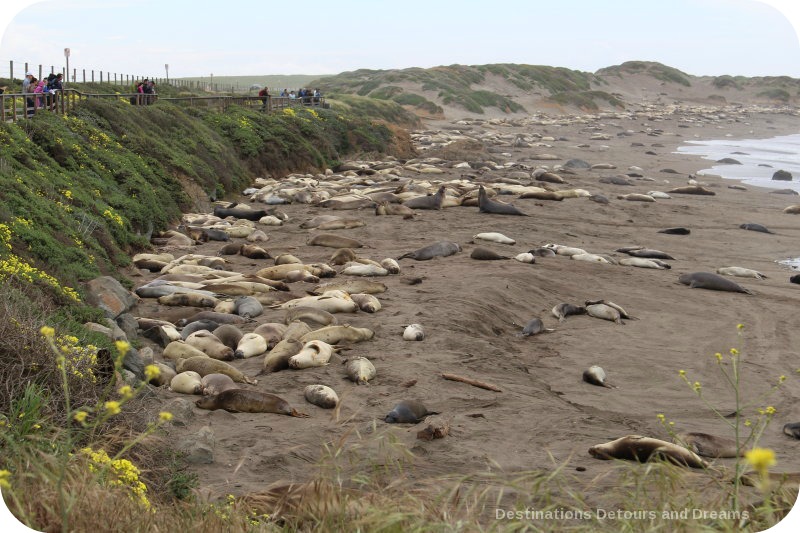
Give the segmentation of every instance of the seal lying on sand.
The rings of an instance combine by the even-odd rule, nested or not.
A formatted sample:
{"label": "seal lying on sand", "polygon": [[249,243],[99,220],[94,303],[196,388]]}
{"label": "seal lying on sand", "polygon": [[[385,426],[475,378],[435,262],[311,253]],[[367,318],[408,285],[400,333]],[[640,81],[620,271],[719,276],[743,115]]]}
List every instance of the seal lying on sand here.
{"label": "seal lying on sand", "polygon": [[216,410],[223,409],[230,412],[267,413],[273,413],[302,418],[306,418],[310,415],[296,411],[284,399],[272,394],[246,389],[230,389],[213,396],[208,396],[197,400],[196,406],[202,409]]}
{"label": "seal lying on sand", "polygon": [[415,209],[423,209],[438,210],[442,208],[442,204],[447,186],[442,185],[435,194],[432,195],[415,197],[405,201],[402,205],[408,208]]}
{"label": "seal lying on sand", "polygon": [[755,223],[745,223],[738,226],[742,229],[770,234],[774,234],[774,232],[770,230],[761,224]]}
{"label": "seal lying on sand", "polygon": [[479,212],[486,213],[511,215],[528,216],[513,205],[489,199],[482,184],[479,189],[478,204],[479,208]]}
{"label": "seal lying on sand", "polygon": [[731,458],[744,455],[741,450],[737,451],[736,442],[732,439],[712,435],[704,433],[693,432],[677,434],[677,440],[684,445],[690,450],[703,457],[718,458]]}
{"label": "seal lying on sand", "polygon": [[610,442],[593,446],[588,450],[589,454],[598,459],[624,459],[645,462],[654,457],[661,457],[676,465],[697,468],[703,468],[707,466],[706,462],[695,453],[678,445],[657,439],[636,435],[629,435]]}
{"label": "seal lying on sand", "polygon": [[408,423],[415,424],[419,422],[429,415],[439,414],[440,413],[429,411],[421,402],[414,400],[407,400],[397,403],[384,419],[386,423]]}
{"label": "seal lying on sand", "polygon": [[707,272],[696,272],[680,275],[678,279],[680,283],[687,285],[691,288],[698,288],[721,291],[736,292],[748,294],[753,294],[752,291],[742,287],[736,283],[716,274]]}
{"label": "seal lying on sand", "polygon": [[237,218],[256,221],[267,215],[266,211],[260,209],[256,210],[250,209],[246,207],[237,207],[238,203],[232,203],[226,208],[219,206],[215,206],[213,213],[216,216],[223,218],[230,216]]}
{"label": "seal lying on sand", "polygon": [[410,258],[420,261],[425,260],[429,260],[435,257],[446,257],[461,251],[461,246],[455,242],[447,241],[440,241],[414,251],[406,253],[398,257],[397,259]]}

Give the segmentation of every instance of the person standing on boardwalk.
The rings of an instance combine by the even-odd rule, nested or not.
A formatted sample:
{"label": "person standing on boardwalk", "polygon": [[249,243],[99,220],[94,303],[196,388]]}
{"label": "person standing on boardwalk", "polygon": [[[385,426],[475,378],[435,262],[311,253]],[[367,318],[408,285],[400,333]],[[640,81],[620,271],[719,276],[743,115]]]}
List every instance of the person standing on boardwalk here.
{"label": "person standing on boardwalk", "polygon": [[265,86],[265,87],[260,90],[258,94],[259,97],[261,97],[262,105],[261,109],[262,111],[266,111],[267,107],[267,102],[270,96],[268,87]]}

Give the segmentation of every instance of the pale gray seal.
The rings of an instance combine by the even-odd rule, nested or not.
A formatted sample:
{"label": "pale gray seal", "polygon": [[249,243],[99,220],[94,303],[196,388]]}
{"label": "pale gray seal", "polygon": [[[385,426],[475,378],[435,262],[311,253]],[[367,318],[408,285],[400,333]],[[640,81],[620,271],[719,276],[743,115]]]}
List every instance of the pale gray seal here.
{"label": "pale gray seal", "polygon": [[543,322],[540,318],[537,317],[530,320],[524,327],[521,333],[518,333],[517,336],[525,337],[532,336],[545,332],[553,332],[554,330],[549,328],[545,328]]}
{"label": "pale gray seal", "polygon": [[527,216],[527,214],[521,211],[513,205],[501,202],[491,200],[487,195],[482,184],[479,188],[478,202],[479,212],[497,214]]}
{"label": "pale gray seal", "polygon": [[796,439],[800,439],[800,422],[796,422],[794,423],[788,423],[783,426],[783,433]]}
{"label": "pale gray seal", "polygon": [[584,371],[582,375],[583,381],[593,385],[600,386],[608,388],[616,388],[606,383],[606,374],[602,367],[594,365],[588,369]]}
{"label": "pale gray seal", "polygon": [[420,401],[412,400],[404,400],[395,405],[391,411],[385,416],[384,421],[387,423],[408,423],[415,424],[419,422],[429,415],[439,414],[440,413],[429,411]]}
{"label": "pale gray seal", "polygon": [[734,292],[749,294],[753,294],[751,290],[746,289],[734,282],[714,273],[704,272],[695,272],[680,275],[678,280],[681,284],[687,285],[691,288],[699,288],[711,290]]}
{"label": "pale gray seal", "polygon": [[501,255],[489,249],[481,247],[477,247],[473,249],[469,257],[476,260],[501,260],[508,259],[511,257],[507,256]]}
{"label": "pale gray seal", "polygon": [[414,251],[401,255],[396,259],[411,258],[420,261],[425,260],[429,260],[435,257],[446,257],[461,251],[461,246],[455,242],[447,241],[439,241]]}
{"label": "pale gray seal", "polygon": [[586,308],[582,306],[578,306],[568,303],[562,303],[555,306],[551,311],[551,312],[559,321],[563,321],[567,316],[574,315],[586,314]]}
{"label": "pale gray seal", "polygon": [[589,449],[589,454],[598,459],[624,459],[645,462],[654,457],[661,457],[676,465],[697,468],[703,468],[707,466],[706,462],[693,452],[678,445],[657,439],[636,435],[628,435],[619,439],[606,443],[594,446]]}

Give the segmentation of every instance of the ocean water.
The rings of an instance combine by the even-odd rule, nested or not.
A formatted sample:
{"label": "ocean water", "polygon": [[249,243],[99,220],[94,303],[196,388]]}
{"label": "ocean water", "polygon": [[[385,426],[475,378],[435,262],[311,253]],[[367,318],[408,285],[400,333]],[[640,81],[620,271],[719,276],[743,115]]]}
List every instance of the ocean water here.
{"label": "ocean water", "polygon": [[[698,175],[711,174],[734,180],[747,185],[778,189],[793,189],[800,192],[800,134],[793,134],[764,139],[722,140],[693,140],[678,148],[677,153],[696,155],[711,162],[709,168],[699,171]],[[796,257],[777,260],[795,270],[800,270],[800,242]],[[778,169],[790,172],[793,177],[792,181],[772,181],[772,176]],[[720,164],[715,162],[724,158],[733,158],[742,164]],[[791,203],[800,203],[800,196],[787,196],[787,206]]]}

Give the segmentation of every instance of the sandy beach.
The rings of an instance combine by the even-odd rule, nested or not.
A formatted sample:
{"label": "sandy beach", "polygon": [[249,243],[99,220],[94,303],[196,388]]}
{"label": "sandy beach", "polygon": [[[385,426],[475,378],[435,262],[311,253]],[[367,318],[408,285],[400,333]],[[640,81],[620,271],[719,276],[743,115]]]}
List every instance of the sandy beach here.
{"label": "sandy beach", "polygon": [[[427,123],[426,134],[482,137],[486,152],[499,166],[514,162],[530,167],[561,165],[574,158],[616,168],[560,173],[567,183],[554,188],[578,188],[610,198],[607,206],[582,197],[551,201],[499,196],[531,216],[524,217],[479,213],[477,207],[454,206],[437,211],[418,211],[411,221],[398,216],[375,216],[373,210],[337,211],[303,203],[278,206],[290,218],[282,227],[263,227],[270,239],[262,245],[274,256],[287,251],[306,262],[327,262],[334,249],[304,244],[316,232],[298,226],[319,213],[362,218],[366,226],[330,232],[352,237],[369,246],[356,252],[379,262],[443,239],[460,243],[462,253],[429,261],[400,260],[401,274],[379,278],[389,289],[378,296],[383,308],[377,313],[338,314],[340,322],[375,330],[374,340],[353,345],[343,357],[367,356],[378,372],[367,387],[345,380],[340,354],[328,366],[300,371],[286,370],[262,377],[254,389],[279,395],[311,418],[201,410],[191,406],[196,398],[158,389],[164,407],[178,413],[168,437],[179,444],[207,425],[213,433],[213,463],[190,465],[203,490],[217,496],[254,492],[278,481],[306,481],[316,474],[324,444],[341,443],[364,460],[349,466],[348,473],[357,472],[381,457],[377,436],[390,432],[416,456],[406,475],[412,481],[498,469],[515,472],[565,465],[588,483],[615,466],[589,456],[588,447],[633,433],[670,440],[657,415],[661,413],[680,431],[698,431],[732,438],[730,431],[678,375],[684,369],[689,382],[700,382],[703,396],[725,414],[734,410],[734,393],[724,381],[714,354],[736,348],[742,354],[742,396],[750,401],[767,392],[785,374],[787,383],[743,413],[755,421],[757,409],[772,405],[777,411],[758,445],[775,449],[778,471],[800,472],[797,441],[781,433],[783,424],[800,421],[798,397],[800,331],[797,327],[800,285],[789,283],[790,270],[775,261],[800,255],[800,216],[781,212],[800,198],[749,186],[744,191],[727,187],[738,182],[708,176],[698,177],[715,196],[676,195],[650,203],[618,200],[620,194],[665,191],[686,184],[689,176],[710,165],[698,157],[675,153],[678,146],[689,139],[763,138],[800,132],[797,115],[699,108],[586,115],[540,115],[525,119],[490,119]],[[576,261],[563,256],[537,258],[535,265],[509,260],[479,261],[470,258],[473,234],[496,231],[516,240],[516,245],[479,244],[510,257],[551,242],[621,259],[618,247],[640,245],[673,255],[669,271]],[[451,421],[450,435],[426,443],[415,436],[424,425],[387,425],[382,419],[399,400],[416,399]],[[752,295],[690,288],[677,282],[679,275],[727,266],[741,266],[762,272],[767,279],[729,278],[752,291]],[[558,321],[549,311],[562,301],[580,305],[591,299],[612,300],[636,318],[621,325],[584,315]],[[490,183],[520,170],[514,167],[486,171],[451,167],[462,160],[434,164],[444,172],[426,175],[404,170],[400,176],[434,183],[459,179]],[[339,419],[303,399],[303,388],[317,382],[334,388],[342,401]],[[188,314],[143,298],[133,313],[141,317],[177,317]],[[252,273],[274,262],[229,255],[229,270]],[[582,372],[593,364],[602,366],[614,390],[582,382]],[[495,384],[500,393],[441,378],[444,371]],[[599,182],[599,178],[629,173],[631,165],[643,169],[628,187]],[[264,314],[241,328],[246,332],[265,322],[283,322],[284,310],[266,309]],[[534,316],[554,332],[529,337],[516,336]],[[422,323],[427,337],[418,343],[401,339],[403,325]],[[232,362],[251,377],[261,369],[263,356]],[[222,243],[209,242],[175,253],[216,254]],[[763,223],[774,235],[740,229],[742,223]],[[677,225],[691,229],[691,235],[671,235],[657,232]],[[131,276],[138,286],[158,276],[139,270]],[[291,285],[291,293],[301,296],[314,285],[300,282]],[[419,159],[437,151],[429,145],[419,145]],[[408,286],[403,279],[421,277],[422,283]],[[143,339],[159,357],[161,347]],[[553,160],[534,159],[544,153],[558,156]],[[733,465],[733,459],[717,459],[716,464]]]}

